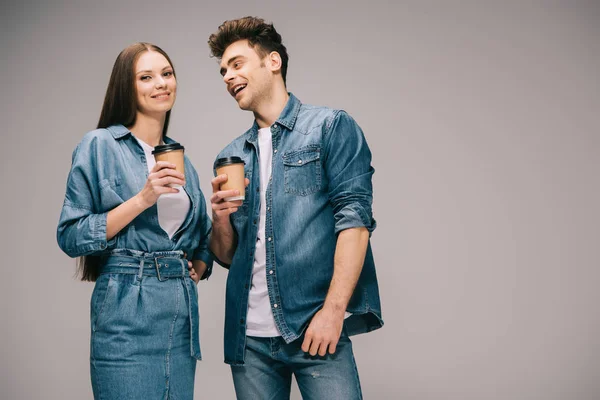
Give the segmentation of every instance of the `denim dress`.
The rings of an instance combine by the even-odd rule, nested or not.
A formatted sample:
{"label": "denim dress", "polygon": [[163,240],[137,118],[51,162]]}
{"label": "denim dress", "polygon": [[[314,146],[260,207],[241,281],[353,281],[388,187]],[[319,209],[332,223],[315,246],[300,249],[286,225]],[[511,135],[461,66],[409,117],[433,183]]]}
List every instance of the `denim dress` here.
{"label": "denim dress", "polygon": [[[187,260],[203,260],[208,266],[205,278],[212,273],[212,261],[207,247],[211,224],[197,174],[189,159],[185,157],[186,184],[183,189],[190,199],[190,210],[178,231],[171,237],[160,227],[156,204],[144,211],[109,241],[106,237],[106,220],[108,212],[141,191],[147,179],[148,173],[144,151],[128,129],[120,124],[87,133],[74,151],[66,189],[66,194],[57,230],[58,245],[70,257],[93,255],[99,257],[101,268],[91,299],[91,330],[90,367],[93,392],[95,399],[192,399],[196,361],[201,359],[198,331],[199,321],[196,284],[189,276]],[[165,143],[174,143],[169,137],[164,137]]]}

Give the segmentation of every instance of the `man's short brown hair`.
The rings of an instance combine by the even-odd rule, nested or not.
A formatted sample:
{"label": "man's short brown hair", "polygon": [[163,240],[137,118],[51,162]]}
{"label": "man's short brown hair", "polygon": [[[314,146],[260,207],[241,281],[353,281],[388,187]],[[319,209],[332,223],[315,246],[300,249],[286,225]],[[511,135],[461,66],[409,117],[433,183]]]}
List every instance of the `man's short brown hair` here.
{"label": "man's short brown hair", "polygon": [[225,21],[218,29],[216,33],[211,34],[208,41],[212,56],[221,59],[227,47],[233,43],[240,40],[247,40],[251,47],[263,58],[273,51],[278,52],[282,60],[281,73],[285,85],[289,57],[285,46],[283,45],[281,36],[275,29],[272,23],[268,24],[263,19],[255,17],[247,17]]}

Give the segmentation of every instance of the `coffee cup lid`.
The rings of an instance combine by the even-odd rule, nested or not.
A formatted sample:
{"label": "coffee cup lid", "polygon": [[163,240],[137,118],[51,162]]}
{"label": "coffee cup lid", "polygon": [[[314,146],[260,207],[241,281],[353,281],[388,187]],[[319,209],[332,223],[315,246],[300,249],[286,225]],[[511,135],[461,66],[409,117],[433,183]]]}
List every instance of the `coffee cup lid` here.
{"label": "coffee cup lid", "polygon": [[233,156],[231,157],[226,157],[217,159],[215,166],[215,168],[218,168],[227,165],[236,164],[240,163],[245,164],[244,160],[241,158],[237,156]]}
{"label": "coffee cup lid", "polygon": [[180,150],[184,150],[184,146],[183,146],[179,143],[171,143],[169,144],[159,145],[155,147],[153,151],[152,150],[152,154],[157,154],[166,152],[171,151]]}

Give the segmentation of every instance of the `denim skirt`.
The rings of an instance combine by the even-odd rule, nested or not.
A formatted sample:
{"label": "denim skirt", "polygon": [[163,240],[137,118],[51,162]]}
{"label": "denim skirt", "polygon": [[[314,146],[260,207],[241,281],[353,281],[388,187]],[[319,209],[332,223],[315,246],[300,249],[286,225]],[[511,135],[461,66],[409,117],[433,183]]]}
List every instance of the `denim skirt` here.
{"label": "denim skirt", "polygon": [[106,258],[99,277],[96,282],[91,301],[91,333],[90,366],[94,399],[144,399],[163,399],[180,400],[193,398],[196,361],[201,358],[199,345],[198,326],[197,287],[195,283],[189,276],[187,261],[179,251],[148,253],[125,251],[112,254]]}

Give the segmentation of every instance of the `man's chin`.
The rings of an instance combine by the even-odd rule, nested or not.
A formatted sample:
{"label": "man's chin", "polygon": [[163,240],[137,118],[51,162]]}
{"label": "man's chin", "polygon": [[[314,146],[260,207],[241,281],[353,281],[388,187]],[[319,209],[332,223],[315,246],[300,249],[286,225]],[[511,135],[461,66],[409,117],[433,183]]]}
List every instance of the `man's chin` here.
{"label": "man's chin", "polygon": [[249,110],[249,104],[247,102],[239,101],[238,100],[238,105],[241,110],[245,110],[245,111]]}

